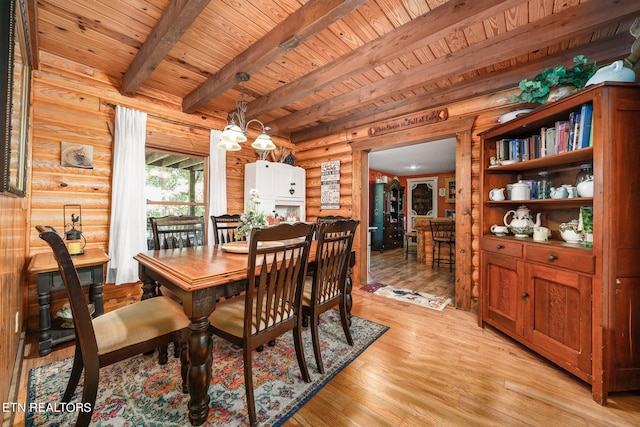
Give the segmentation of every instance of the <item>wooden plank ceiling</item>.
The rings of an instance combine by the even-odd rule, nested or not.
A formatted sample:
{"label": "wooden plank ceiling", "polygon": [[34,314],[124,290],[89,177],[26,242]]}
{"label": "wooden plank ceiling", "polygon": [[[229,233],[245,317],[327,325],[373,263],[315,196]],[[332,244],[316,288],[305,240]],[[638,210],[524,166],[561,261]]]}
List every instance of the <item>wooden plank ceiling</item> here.
{"label": "wooden plank ceiling", "polygon": [[246,83],[247,119],[258,118],[283,137],[289,135],[294,142],[337,132],[386,118],[437,107],[445,103],[513,87],[523,78],[531,77],[544,68],[562,63],[569,65],[574,55],[583,53],[602,64],[627,56],[634,39],[628,32],[634,18],[640,16],[639,0],[224,0],[29,0],[32,44],[37,51],[92,67],[112,77],[121,93],[133,96],[150,88],[182,99],[183,112],[202,112],[225,118],[240,97],[240,86],[234,76],[239,72],[248,72],[252,78]]}

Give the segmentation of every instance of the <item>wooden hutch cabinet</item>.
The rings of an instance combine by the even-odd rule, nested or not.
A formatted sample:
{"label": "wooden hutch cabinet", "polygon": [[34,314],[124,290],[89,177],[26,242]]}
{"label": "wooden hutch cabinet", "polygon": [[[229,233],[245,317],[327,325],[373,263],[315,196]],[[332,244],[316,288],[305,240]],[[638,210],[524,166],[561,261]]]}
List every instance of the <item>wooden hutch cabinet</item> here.
{"label": "wooden hutch cabinet", "polygon": [[395,248],[403,246],[404,231],[404,189],[397,180],[392,180],[390,184],[382,183],[375,183],[370,185],[370,225],[378,229],[372,232],[371,241],[371,246],[372,250],[382,250]]}
{"label": "wooden hutch cabinet", "polygon": [[[640,319],[640,90],[637,84],[612,83],[591,86],[561,100],[547,104],[482,134],[481,159],[481,266],[479,323],[493,326],[590,384],[594,401],[605,404],[609,392],[640,389]],[[549,172],[556,187],[565,184],[575,184],[576,176],[584,164],[592,164],[594,183],[593,197],[520,200],[491,201],[488,194],[492,188],[504,188],[521,180],[540,180],[540,172]],[[584,147],[541,156],[535,148],[537,135],[580,112],[585,105],[593,109],[591,142]],[[517,209],[524,204],[535,218],[540,213],[541,225],[552,230],[547,242],[535,242],[530,237],[498,236],[489,231],[493,224],[502,225],[507,211]],[[593,247],[563,242],[558,225],[579,218],[582,205],[593,209]],[[491,157],[501,157],[499,150],[504,149],[505,142],[519,139],[529,146],[529,155],[512,164],[491,165]]]}

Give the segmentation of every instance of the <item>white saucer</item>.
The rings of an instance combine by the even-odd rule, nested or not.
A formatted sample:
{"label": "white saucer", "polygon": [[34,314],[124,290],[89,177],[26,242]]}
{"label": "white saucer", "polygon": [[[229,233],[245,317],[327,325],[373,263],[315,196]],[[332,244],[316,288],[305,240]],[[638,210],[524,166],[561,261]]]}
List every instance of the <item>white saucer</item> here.
{"label": "white saucer", "polygon": [[501,163],[501,165],[509,165],[514,164],[520,162],[517,160],[502,160]]}

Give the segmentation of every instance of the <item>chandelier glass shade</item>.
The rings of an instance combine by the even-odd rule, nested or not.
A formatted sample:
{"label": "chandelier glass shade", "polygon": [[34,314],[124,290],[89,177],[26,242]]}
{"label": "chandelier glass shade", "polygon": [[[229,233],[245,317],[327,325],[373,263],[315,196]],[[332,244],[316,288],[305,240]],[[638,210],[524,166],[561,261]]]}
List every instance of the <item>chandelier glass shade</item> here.
{"label": "chandelier glass shade", "polygon": [[267,133],[270,128],[264,125],[261,121],[255,119],[245,122],[245,115],[247,108],[244,93],[244,83],[250,79],[248,73],[237,73],[236,77],[241,83],[241,98],[236,103],[236,110],[230,113],[228,123],[223,130],[217,147],[226,151],[237,151],[241,150],[240,144],[247,141],[248,129],[249,125],[253,123],[259,124],[261,128],[261,133],[250,146],[259,151],[269,151],[276,148],[271,138]]}

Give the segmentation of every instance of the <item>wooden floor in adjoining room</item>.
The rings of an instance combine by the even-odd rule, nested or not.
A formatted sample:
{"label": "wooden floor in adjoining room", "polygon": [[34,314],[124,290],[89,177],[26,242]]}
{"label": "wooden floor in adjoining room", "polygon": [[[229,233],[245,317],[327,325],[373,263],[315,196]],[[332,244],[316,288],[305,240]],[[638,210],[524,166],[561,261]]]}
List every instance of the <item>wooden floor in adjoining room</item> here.
{"label": "wooden floor in adjoining room", "polygon": [[427,265],[417,261],[415,253],[405,254],[405,248],[397,248],[380,252],[375,250],[371,252],[370,270],[368,276],[368,283],[374,282],[427,293],[434,295],[450,298],[454,301],[455,281],[455,270],[450,272],[449,266],[443,264],[439,267],[432,268],[431,264]]}
{"label": "wooden floor in adjoining room", "polygon": [[[476,314],[457,310],[450,306],[441,312],[371,294],[353,286],[353,314],[389,326],[389,330],[327,384],[286,422],[285,426],[527,426],[640,426],[640,392],[610,394],[608,406],[603,407],[592,400],[590,386],[491,328],[479,328]],[[72,355],[74,347],[56,348],[50,356],[38,358],[32,343],[23,368],[19,401],[26,401],[28,369]],[[25,425],[23,416],[15,425]]]}

